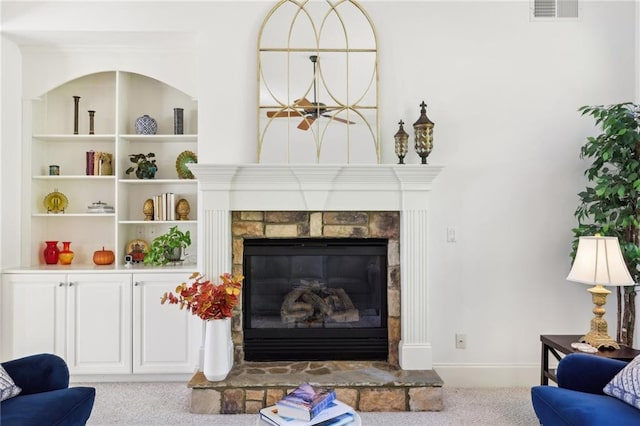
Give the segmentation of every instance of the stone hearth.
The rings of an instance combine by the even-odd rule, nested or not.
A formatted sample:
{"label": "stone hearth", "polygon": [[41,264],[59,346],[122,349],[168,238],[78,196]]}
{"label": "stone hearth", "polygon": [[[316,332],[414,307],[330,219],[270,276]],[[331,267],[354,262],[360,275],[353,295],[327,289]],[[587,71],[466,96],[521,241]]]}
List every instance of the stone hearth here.
{"label": "stone hearth", "polygon": [[192,388],[191,405],[191,412],[201,414],[228,414],[257,413],[262,408],[273,404],[302,382],[316,383],[336,388],[337,398],[360,411],[439,411],[443,409],[442,396],[442,380],[433,370],[407,371],[383,362],[358,362],[332,361],[330,362],[262,362],[258,363],[246,362],[235,366],[225,380],[220,382],[209,382],[201,372],[197,373],[188,384]]}

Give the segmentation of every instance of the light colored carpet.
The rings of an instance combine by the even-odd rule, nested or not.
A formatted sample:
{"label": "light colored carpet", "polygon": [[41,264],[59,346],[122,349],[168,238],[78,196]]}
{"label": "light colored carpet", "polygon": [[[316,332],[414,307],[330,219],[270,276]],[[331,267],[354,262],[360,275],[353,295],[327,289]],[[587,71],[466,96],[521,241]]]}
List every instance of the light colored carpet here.
{"label": "light colored carpet", "polygon": [[[96,387],[96,401],[88,425],[102,426],[111,425],[141,426],[180,425],[256,426],[258,415],[206,415],[192,414],[188,412],[190,391],[184,383],[88,383],[83,385]],[[442,412],[360,413],[363,426],[386,426],[471,425],[533,426],[538,424],[531,405],[529,388],[448,388],[444,386],[443,391],[443,400],[445,408]]]}

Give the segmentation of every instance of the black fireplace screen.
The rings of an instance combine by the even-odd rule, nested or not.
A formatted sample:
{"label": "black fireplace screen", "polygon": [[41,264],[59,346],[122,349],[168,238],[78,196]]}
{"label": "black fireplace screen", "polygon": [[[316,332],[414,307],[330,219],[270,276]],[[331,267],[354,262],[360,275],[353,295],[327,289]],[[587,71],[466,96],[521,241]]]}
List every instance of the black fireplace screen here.
{"label": "black fireplace screen", "polygon": [[245,360],[362,359],[386,359],[388,352],[387,323],[387,240],[377,239],[245,239],[243,266],[245,276],[243,296]]}

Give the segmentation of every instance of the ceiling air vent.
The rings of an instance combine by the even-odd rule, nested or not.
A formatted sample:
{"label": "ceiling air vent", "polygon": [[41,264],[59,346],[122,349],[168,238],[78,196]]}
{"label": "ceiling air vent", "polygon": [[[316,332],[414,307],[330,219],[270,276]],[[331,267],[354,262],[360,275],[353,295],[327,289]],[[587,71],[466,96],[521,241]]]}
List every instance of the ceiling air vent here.
{"label": "ceiling air vent", "polygon": [[578,18],[578,0],[533,0],[533,7],[532,9],[534,18]]}

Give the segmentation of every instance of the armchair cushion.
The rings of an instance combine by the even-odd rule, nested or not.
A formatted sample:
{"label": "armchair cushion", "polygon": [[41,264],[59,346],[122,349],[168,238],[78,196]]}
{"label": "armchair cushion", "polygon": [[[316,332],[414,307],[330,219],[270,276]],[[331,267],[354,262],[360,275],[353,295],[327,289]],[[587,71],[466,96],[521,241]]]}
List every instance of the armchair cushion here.
{"label": "armchair cushion", "polygon": [[573,353],[563,358],[557,369],[558,386],[563,388],[595,394],[604,394],[603,389],[606,384],[627,365],[627,362],[583,353]]}
{"label": "armchair cushion", "polygon": [[532,389],[532,402],[537,416],[541,424],[545,426],[562,426],[566,425],[579,426],[627,425],[637,425],[640,421],[640,412],[635,408],[615,398],[605,395],[582,392],[551,386],[537,386]]}
{"label": "armchair cushion", "polygon": [[40,393],[19,396],[2,402],[1,411],[1,426],[38,426],[42,425],[73,426],[84,425],[90,416],[95,398],[95,392],[94,388],[78,387],[66,388]]}
{"label": "armchair cushion", "polygon": [[3,367],[0,364],[0,401],[3,401],[17,395],[21,392],[21,388],[15,385],[15,383]]}
{"label": "armchair cushion", "polygon": [[640,408],[640,356],[635,358],[606,384],[603,390],[605,394],[615,397],[637,408]]}
{"label": "armchair cushion", "polygon": [[13,379],[17,386],[22,387],[22,395],[38,393],[54,390],[68,388],[69,384],[69,371],[65,361],[61,358],[55,355],[49,354],[37,354],[1,363],[2,365]]}
{"label": "armchair cushion", "polygon": [[0,402],[0,425],[5,426],[38,426],[42,425],[61,426],[77,426],[86,424],[92,410],[95,398],[95,387],[69,387],[69,371],[65,361],[61,358],[52,354],[38,354],[2,363],[4,368],[14,381],[16,385],[22,388],[20,395]]}
{"label": "armchair cushion", "polygon": [[628,364],[624,362],[595,355],[579,353],[574,353],[566,356],[559,362],[557,371],[558,387],[552,386],[534,386],[531,391],[532,402],[536,414],[541,424],[545,426],[573,425],[578,426],[623,425],[640,424],[640,410],[618,399],[604,394],[603,387]]}

